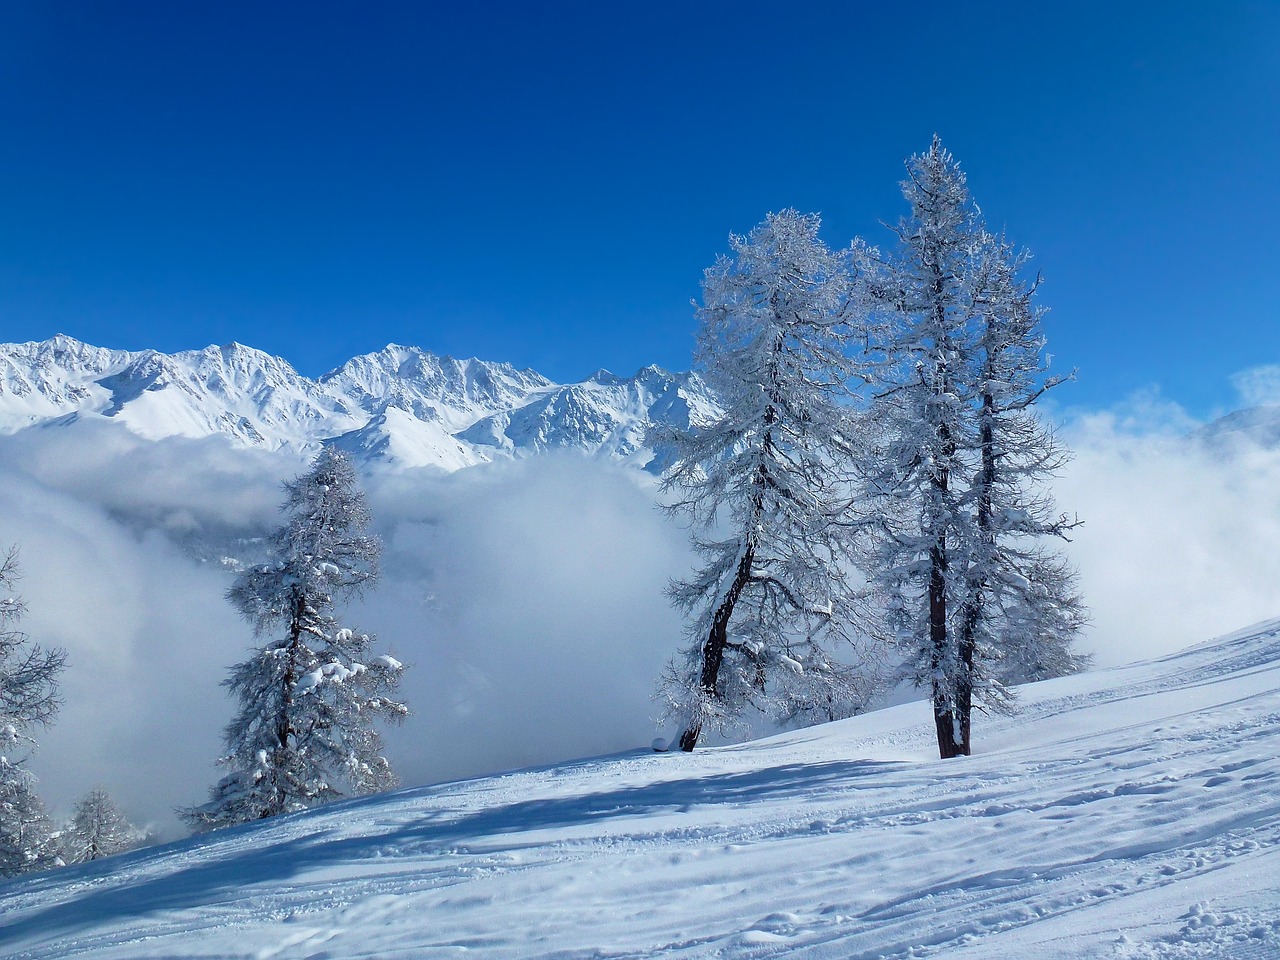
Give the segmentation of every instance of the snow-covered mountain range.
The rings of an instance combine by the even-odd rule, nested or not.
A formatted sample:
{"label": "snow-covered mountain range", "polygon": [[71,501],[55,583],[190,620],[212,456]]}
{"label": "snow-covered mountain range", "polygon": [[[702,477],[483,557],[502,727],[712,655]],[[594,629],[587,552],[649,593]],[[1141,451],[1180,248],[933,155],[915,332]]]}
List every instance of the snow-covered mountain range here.
{"label": "snow-covered mountain range", "polygon": [[[644,445],[645,430],[653,423],[683,426],[705,422],[719,410],[714,396],[697,373],[667,371],[651,365],[626,378],[602,369],[578,383],[558,384],[535,371],[500,362],[440,356],[417,347],[393,345],[354,358],[314,380],[300,375],[286,360],[238,343],[173,353],[103,349],[60,334],[46,341],[0,344],[0,435],[64,425],[91,418],[115,421],[143,438],[224,436],[244,447],[312,453],[323,444],[336,444],[362,463],[455,470],[478,464],[568,449],[658,471],[667,459]],[[1280,449],[1280,407],[1265,406],[1232,412],[1193,432],[1191,440],[1216,448],[1243,443]]]}
{"label": "snow-covered mountain range", "polygon": [[642,438],[651,421],[684,425],[702,420],[715,410],[715,402],[698,375],[646,367],[627,379],[602,370],[578,383],[558,384],[531,370],[475,359],[460,360],[412,347],[390,345],[378,352],[356,357],[315,380],[300,375],[283,359],[237,343],[169,354],[148,350],[136,352],[97,348],[61,334],[45,341],[0,345],[0,433],[46,427],[97,417],[115,420],[143,438],[225,436],[240,445],[305,451],[331,442],[362,461],[453,470],[501,458],[516,458],[555,449],[575,449],[644,466],[654,461]]}

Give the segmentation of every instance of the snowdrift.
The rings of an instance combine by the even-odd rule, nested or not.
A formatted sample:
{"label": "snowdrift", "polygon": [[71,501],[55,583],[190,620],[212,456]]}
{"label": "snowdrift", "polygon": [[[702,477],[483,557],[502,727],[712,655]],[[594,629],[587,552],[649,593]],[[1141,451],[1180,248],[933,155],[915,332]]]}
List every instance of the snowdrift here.
{"label": "snowdrift", "polygon": [[241,828],[0,886],[0,956],[11,958],[433,958],[721,957],[882,958],[1277,958],[1280,949],[1280,620],[1153,661],[1025,687],[1016,717],[980,719],[974,757],[943,762],[934,757],[928,708],[921,702],[744,745],[665,755],[641,752],[405,791]]}

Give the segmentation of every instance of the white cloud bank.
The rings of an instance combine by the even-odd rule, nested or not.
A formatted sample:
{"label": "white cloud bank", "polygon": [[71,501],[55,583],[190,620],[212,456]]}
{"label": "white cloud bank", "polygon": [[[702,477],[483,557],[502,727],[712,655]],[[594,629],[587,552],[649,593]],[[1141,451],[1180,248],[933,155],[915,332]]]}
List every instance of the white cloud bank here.
{"label": "white cloud bank", "polygon": [[1093,617],[1085,643],[1102,667],[1169,652],[1263,619],[1280,616],[1280,550],[1280,451],[1263,449],[1240,440],[1227,447],[1189,441],[1182,429],[1169,429],[1183,420],[1178,409],[1152,412],[1152,420],[1108,413],[1079,417],[1063,433],[1076,458],[1054,486],[1061,506],[1085,520],[1068,552],[1081,571],[1082,590]]}
{"label": "white cloud bank", "polygon": [[[380,637],[380,648],[410,665],[402,689],[414,716],[388,733],[389,755],[407,785],[647,745],[653,734],[653,681],[680,634],[681,623],[662,595],[666,579],[689,565],[683,532],[663,520],[655,505],[652,478],[620,467],[566,456],[495,465],[446,476],[422,470],[374,476],[367,485],[376,526],[386,545],[379,587],[349,607],[351,623]],[[274,525],[282,478],[299,472],[302,461],[235,449],[218,439],[141,441],[110,424],[81,424],[0,438],[0,542],[20,544],[27,631],[42,643],[67,648],[71,659],[62,684],[64,707],[31,762],[47,801],[60,813],[94,784],[103,784],[131,816],[176,833],[172,808],[202,802],[219,772],[213,765],[232,706],[219,683],[253,643],[250,629],[223,598],[233,576],[217,562],[197,562],[174,541],[220,545]]]}
{"label": "white cloud bank", "polygon": [[1244,407],[1270,406],[1280,404],[1280,365],[1263,365],[1244,370],[1232,376],[1230,381],[1239,395]]}
{"label": "white cloud bank", "polygon": [[687,568],[689,560],[682,533],[664,521],[654,505],[652,481],[634,472],[568,455],[465,471],[442,478],[413,473],[389,476],[371,484],[372,507],[384,517],[384,581],[357,613],[412,670],[406,672],[405,693],[418,715],[389,738],[398,771],[409,784],[647,745],[652,736],[653,682],[681,633],[680,620],[663,599],[666,578]]}
{"label": "white cloud bank", "polygon": [[[655,509],[652,480],[632,471],[568,456],[475,468],[446,476],[420,471],[375,476],[367,483],[372,509],[386,544],[383,581],[350,611],[352,624],[379,634],[382,648],[411,665],[403,687],[414,716],[388,736],[390,757],[407,785],[642,746],[653,736],[653,679],[680,639],[682,625],[663,597],[663,584],[692,564],[684,533]],[[47,799],[58,814],[95,783],[106,786],[131,816],[177,832],[172,807],[200,802],[218,773],[213,765],[232,706],[219,683],[253,640],[223,596],[232,576],[215,562],[197,563],[179,544],[201,539],[217,545],[273,525],[281,480],[302,468],[301,461],[231,448],[220,440],[141,442],[112,424],[79,424],[0,438],[0,544],[19,543],[29,612],[24,627],[41,642],[66,647],[71,660],[63,682],[64,708],[31,763]],[[1101,666],[1154,656],[1280,613],[1280,452],[1244,444],[1210,450],[1185,438],[1196,424],[1174,406],[1146,396],[1114,412],[1072,417],[1062,434],[1077,456],[1055,486],[1060,505],[1085,520],[1069,550],[1093,615],[1086,642]]]}

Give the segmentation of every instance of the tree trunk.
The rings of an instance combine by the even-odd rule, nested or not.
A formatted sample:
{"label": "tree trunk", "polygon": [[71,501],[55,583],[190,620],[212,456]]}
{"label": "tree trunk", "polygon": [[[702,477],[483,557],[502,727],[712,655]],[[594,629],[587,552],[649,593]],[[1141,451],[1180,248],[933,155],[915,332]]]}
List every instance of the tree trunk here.
{"label": "tree trunk", "polygon": [[679,740],[679,749],[685,752],[692,752],[696,746],[700,736],[702,725],[700,718],[692,721],[687,728],[683,731]]}
{"label": "tree trunk", "polygon": [[[930,575],[928,589],[929,619],[934,714],[940,758],[947,759],[968,753],[969,712],[962,704],[972,699],[960,696],[961,678],[956,676],[952,647],[959,638],[948,635],[947,580],[949,564],[945,523],[941,530],[935,530],[935,539],[930,551]],[[937,427],[940,453],[933,478],[934,490],[940,501],[945,501],[949,488],[951,464],[956,454],[956,440],[942,412]],[[946,307],[947,302],[946,281],[938,253],[935,249],[925,255],[931,277],[933,319],[940,346],[947,326]],[[934,387],[936,400],[943,407],[941,398],[950,394],[951,376],[943,353]],[[932,522],[938,524],[941,518],[934,516]]]}
{"label": "tree trunk", "polygon": [[[703,649],[701,674],[699,683],[700,701],[718,698],[718,678],[728,640],[728,625],[735,606],[751,575],[757,540],[757,531],[764,509],[765,490],[770,482],[768,463],[773,451],[772,429],[777,422],[777,365],[783,346],[783,338],[780,332],[773,342],[771,361],[767,374],[772,387],[764,414],[760,461],[754,475],[750,519],[744,535],[745,543],[732,583],[715,613]],[[702,723],[701,712],[691,720],[679,739],[680,750],[691,753],[700,738]],[[775,294],[773,300],[775,315],[777,311]]]}
{"label": "tree trunk", "polygon": [[943,703],[935,703],[935,725],[940,757],[942,759],[949,759],[959,756],[968,755],[961,740],[957,738],[957,725],[955,712]]}
{"label": "tree trunk", "polygon": [[[703,648],[702,667],[699,684],[701,698],[715,699],[718,695],[718,678],[728,640],[728,624],[734,608],[750,576],[755,550],[755,537],[749,534],[732,583],[715,613]],[[693,718],[680,737],[679,746],[682,751],[691,752],[699,740],[702,725],[701,716]]]}
{"label": "tree trunk", "polygon": [[276,750],[276,762],[271,766],[277,810],[262,814],[264,818],[284,812],[284,790],[276,775],[290,749],[289,737],[294,732],[293,723],[293,693],[298,679],[297,656],[307,609],[306,597],[298,591],[289,631],[287,666],[283,680],[281,711],[276,724],[276,736],[278,743]]}
{"label": "tree trunk", "polygon": [[[971,754],[971,719],[973,700],[973,673],[978,629],[984,612],[986,583],[973,578],[968,586],[966,602],[961,621],[958,654],[962,673],[956,678],[955,709],[959,719],[960,735],[957,746],[963,755]],[[978,489],[976,519],[980,542],[985,548],[991,544],[995,473],[994,432],[994,399],[990,392],[983,392],[983,415],[980,430],[981,465],[977,485]]]}
{"label": "tree trunk", "polygon": [[968,754],[968,713],[961,708],[957,689],[948,690],[945,680],[955,681],[954,677],[940,678],[939,671],[947,658],[948,644],[946,586],[947,561],[945,536],[942,536],[930,553],[929,605],[933,676],[933,703],[938,746],[940,757],[946,759]]}

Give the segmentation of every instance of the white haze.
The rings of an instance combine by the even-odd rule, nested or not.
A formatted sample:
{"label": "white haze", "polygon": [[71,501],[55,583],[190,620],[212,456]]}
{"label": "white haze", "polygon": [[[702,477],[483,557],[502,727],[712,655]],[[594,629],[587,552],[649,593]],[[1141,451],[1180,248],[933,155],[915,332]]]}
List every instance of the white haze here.
{"label": "white haze", "polygon": [[1280,404],[1280,365],[1264,365],[1242,371],[1234,375],[1231,379],[1232,384],[1240,396],[1244,407],[1269,406]]}
{"label": "white haze", "polygon": [[[664,582],[690,564],[683,531],[663,520],[654,503],[654,480],[641,472],[569,455],[476,468],[449,476],[426,470],[373,475],[366,481],[371,507],[386,545],[379,587],[349,606],[351,624],[379,635],[381,649],[411,665],[402,690],[414,713],[404,726],[388,732],[390,758],[406,784],[422,783],[548,761],[646,746],[653,735],[653,681],[680,634],[680,620],[663,598]],[[299,471],[303,460],[236,449],[221,439],[141,441],[112,424],[79,423],[0,438],[0,515],[4,516],[3,542],[20,544],[27,631],[41,643],[64,647],[71,658],[62,683],[64,707],[31,762],[45,800],[61,815],[89,787],[103,784],[131,815],[170,836],[179,830],[172,808],[202,802],[219,773],[213,764],[232,705],[220,683],[253,642],[250,631],[223,597],[233,575],[217,561],[218,545],[267,530],[275,523],[282,479]],[[213,559],[198,563],[180,544],[213,543]]]}
{"label": "white haze", "polygon": [[406,672],[405,693],[417,715],[389,737],[396,766],[406,783],[418,783],[648,745],[652,736],[653,682],[680,634],[681,622],[662,597],[667,578],[686,570],[690,561],[681,531],[664,522],[654,504],[652,479],[635,471],[568,455],[478,468],[441,477],[415,472],[389,475],[370,483],[371,503],[382,516],[385,578],[357,612],[361,622],[378,632],[394,656],[414,666]]}
{"label": "white haze", "polygon": [[[388,732],[390,756],[407,785],[644,746],[654,735],[653,680],[681,637],[681,623],[662,595],[663,585],[693,564],[684,532],[655,509],[653,480],[636,471],[568,455],[474,468],[449,475],[420,471],[376,473],[366,480],[372,508],[386,547],[381,584],[349,610],[352,624],[379,634],[383,648],[411,665],[403,690],[414,712],[403,727]],[[192,542],[220,543],[258,534],[274,524],[281,480],[302,468],[301,459],[233,448],[220,439],[140,441],[113,424],[78,423],[0,438],[0,542],[20,544],[28,630],[39,642],[66,647],[71,659],[61,687],[66,704],[30,764],[52,809],[60,815],[89,787],[104,784],[134,819],[177,833],[172,807],[200,802],[218,773],[213,764],[231,705],[219,683],[253,640],[223,597],[232,575],[214,560],[198,563],[188,552]],[[1112,412],[1072,416],[1062,434],[1076,458],[1055,486],[1060,505],[1086,521],[1070,548],[1093,619],[1085,642],[1101,666],[1164,653],[1280,612],[1273,585],[1280,580],[1279,452],[1244,446],[1210,452],[1185,438],[1198,425],[1175,406],[1147,396]],[[1251,399],[1264,391],[1267,373],[1236,380]]]}
{"label": "white haze", "polygon": [[1280,450],[1261,448],[1240,437],[1222,445],[1192,442],[1187,433],[1199,425],[1175,405],[1146,395],[1116,411],[1077,415],[1062,435],[1076,458],[1054,486],[1060,506],[1086,521],[1076,532],[1068,554],[1080,569],[1082,591],[1093,616],[1086,643],[1101,667],[1159,655],[1280,614],[1280,550]]}

